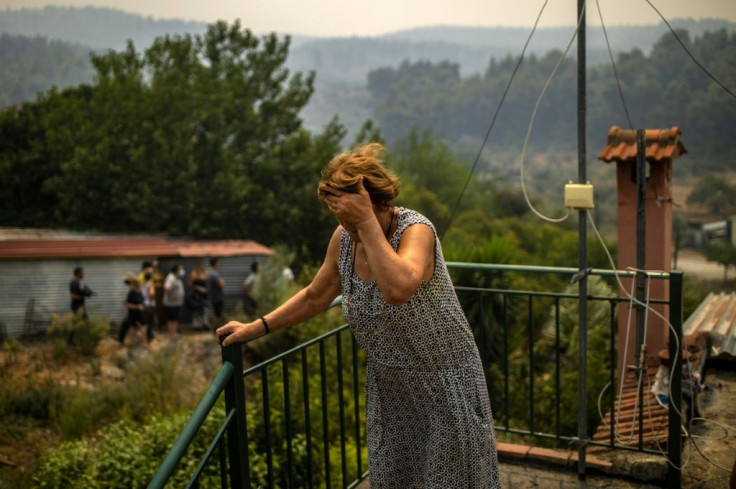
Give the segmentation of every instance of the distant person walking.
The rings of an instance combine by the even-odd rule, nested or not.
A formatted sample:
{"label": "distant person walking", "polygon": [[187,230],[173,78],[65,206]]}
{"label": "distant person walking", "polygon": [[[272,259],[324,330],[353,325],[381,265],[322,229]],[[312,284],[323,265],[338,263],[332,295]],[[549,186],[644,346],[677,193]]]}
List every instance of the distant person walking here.
{"label": "distant person walking", "polygon": [[225,282],[221,277],[218,271],[220,261],[219,258],[210,258],[210,269],[207,275],[207,291],[208,297],[213,309],[213,329],[214,329],[222,325],[223,317],[222,317],[224,305],[224,294]]}
{"label": "distant person walking", "polygon": [[171,269],[164,282],[164,290],[163,303],[166,311],[167,325],[168,332],[171,339],[177,339],[179,335],[179,319],[181,308],[184,303],[185,294],[183,280],[185,271],[180,264],[176,264]]}
{"label": "distant person walking", "polygon": [[69,284],[69,288],[71,303],[71,310],[73,314],[77,314],[81,310],[82,317],[87,318],[88,316],[85,306],[86,298],[95,294],[90,288],[83,284],[82,280],[84,279],[84,270],[81,266],[75,268],[73,272],[74,277]]}
{"label": "distant person walking", "polygon": [[128,273],[123,277],[130,288],[126,297],[125,306],[128,311],[127,321],[129,325],[135,329],[140,342],[145,346],[148,342],[147,329],[147,322],[145,312],[146,307],[144,295],[142,291],[142,285],[138,277],[132,273]]}

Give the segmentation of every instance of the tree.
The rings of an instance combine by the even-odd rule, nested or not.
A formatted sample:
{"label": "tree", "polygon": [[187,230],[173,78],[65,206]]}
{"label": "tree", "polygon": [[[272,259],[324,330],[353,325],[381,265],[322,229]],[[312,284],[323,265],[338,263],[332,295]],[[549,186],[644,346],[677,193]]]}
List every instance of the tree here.
{"label": "tree", "polygon": [[722,176],[716,175],[706,175],[698,181],[688,196],[686,201],[688,205],[697,204],[703,205],[711,215],[723,218],[736,213],[736,186],[730,184]]}
{"label": "tree", "polygon": [[[259,39],[236,23],[219,22],[208,27],[206,34],[160,37],[144,52],[137,51],[131,41],[125,50],[90,56],[97,75],[92,85],[44,93],[37,102],[0,115],[1,139],[0,178],[12,185],[0,191],[5,225],[27,224],[26,215],[39,216],[46,225],[107,231],[163,232],[170,235],[203,238],[251,238],[267,244],[281,243],[296,251],[298,264],[321,256],[334,221],[315,197],[320,168],[337,152],[346,129],[335,119],[315,136],[302,128],[299,114],[313,92],[314,74],[290,74],[285,67],[290,38],[280,40],[274,33]],[[41,194],[43,206],[34,201]]]}
{"label": "tree", "polygon": [[706,245],[703,250],[705,256],[708,261],[715,262],[723,266],[724,270],[724,274],[723,278],[724,284],[728,279],[727,274],[729,266],[736,266],[736,248],[730,243],[719,241],[715,241]]}

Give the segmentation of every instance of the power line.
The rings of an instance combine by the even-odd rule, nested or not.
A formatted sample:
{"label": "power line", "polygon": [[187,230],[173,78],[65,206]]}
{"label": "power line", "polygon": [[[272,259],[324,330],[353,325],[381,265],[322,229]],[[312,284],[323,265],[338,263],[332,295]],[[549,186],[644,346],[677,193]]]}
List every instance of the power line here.
{"label": "power line", "polygon": [[618,73],[609,41],[600,6],[598,0],[596,0],[596,5],[600,20],[608,52],[611,62],[611,64],[615,78],[618,91],[624,110],[630,128],[634,128],[622,89]]}
{"label": "power line", "polygon": [[558,218],[551,218],[544,215],[535,208],[530,200],[526,189],[524,163],[527,147],[539,107],[544,96],[556,74],[566,57],[580,29],[586,10],[587,4],[583,3],[582,9],[574,32],[567,46],[552,71],[539,95],[534,107],[527,130],[520,158],[520,178],[522,191],[526,202],[531,211],[544,221],[556,223],[566,220],[570,213],[569,207],[563,217]]}
{"label": "power line", "polygon": [[650,0],[645,0],[661,18],[687,54],[698,67],[705,73],[724,90],[736,100],[736,94],[727,87],[705,68],[693,55],[675,31],[667,20],[657,8],[652,4]]}
{"label": "power line", "polygon": [[494,114],[491,122],[471,168],[462,190],[454,206],[451,214],[442,232],[440,239],[441,241],[456,216],[457,211],[471,179],[474,174],[484,148],[489,138],[491,132],[496,123],[497,117],[502,107],[512,83],[523,60],[530,41],[537,28],[539,22],[549,0],[545,0],[541,8],[531,31],[525,43],[518,61],[513,70],[510,78],[507,84]]}

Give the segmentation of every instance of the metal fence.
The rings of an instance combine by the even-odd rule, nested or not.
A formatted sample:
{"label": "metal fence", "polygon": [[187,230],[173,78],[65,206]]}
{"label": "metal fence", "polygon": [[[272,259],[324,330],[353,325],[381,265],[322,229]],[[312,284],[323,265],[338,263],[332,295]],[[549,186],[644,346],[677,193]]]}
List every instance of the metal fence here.
{"label": "metal fence", "polygon": [[[368,476],[365,437],[363,386],[365,360],[346,324],[244,370],[241,344],[223,348],[223,367],[148,487],[163,488],[208,413],[218,404],[217,399],[224,393],[226,418],[190,480],[189,487],[200,487],[199,478],[206,463],[219,463],[220,487],[262,487],[354,488]],[[579,298],[577,294],[561,290],[578,269],[458,263],[450,263],[456,290],[471,323],[486,371],[498,438],[524,441],[528,444],[557,447],[583,443],[643,452],[661,453],[644,447],[643,438],[633,447],[618,443],[613,432],[606,442],[579,439],[569,417],[577,390],[568,393],[565,387],[580,381],[568,350],[575,347],[573,339],[565,336],[566,316]],[[587,296],[588,308],[607,320],[589,358],[602,358],[599,369],[591,374],[596,382],[614,382],[616,369],[616,311],[618,304],[631,300],[616,293],[614,275],[633,277],[634,273],[588,270],[588,278],[598,276],[610,281],[611,294]],[[668,305],[670,314],[670,358],[675,358],[674,346],[682,343],[682,274],[649,274],[649,279],[669,281],[669,298],[653,298],[648,303]],[[666,456],[669,460],[668,487],[679,487],[681,459],[679,378],[674,375],[669,414],[669,437]],[[534,284],[550,284],[537,290],[509,289],[508,284],[525,282],[523,277],[538,277]],[[610,422],[613,426],[614,394],[612,388],[601,397],[611,414]],[[581,416],[592,426],[587,413],[576,413],[575,426]]]}

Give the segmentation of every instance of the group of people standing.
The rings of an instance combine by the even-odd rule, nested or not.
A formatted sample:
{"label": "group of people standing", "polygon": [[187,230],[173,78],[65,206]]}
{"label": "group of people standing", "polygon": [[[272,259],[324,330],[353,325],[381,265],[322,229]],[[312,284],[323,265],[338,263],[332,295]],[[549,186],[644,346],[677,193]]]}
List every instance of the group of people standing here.
{"label": "group of people standing", "polygon": [[173,265],[165,278],[159,273],[157,261],[144,262],[138,276],[127,274],[123,278],[130,288],[125,304],[128,311],[126,321],[127,325],[121,328],[119,339],[122,343],[127,335],[127,328],[132,326],[138,330],[141,337],[151,340],[153,329],[165,330],[172,341],[179,338],[179,324],[183,306],[189,310],[194,328],[198,330],[209,330],[208,305],[211,305],[213,313],[212,325],[221,325],[224,302],[224,291],[225,283],[218,272],[219,258],[211,258],[209,272],[205,268],[204,261],[199,259],[187,278],[184,267],[180,264]]}
{"label": "group of people standing", "polygon": [[[182,308],[186,307],[190,314],[194,328],[200,330],[208,330],[212,324],[213,328],[223,323],[224,291],[225,283],[218,271],[220,260],[212,257],[209,261],[209,270],[205,269],[204,260],[199,260],[187,278],[184,267],[180,264],[174,264],[166,275],[161,271],[157,260],[143,262],[139,273],[128,272],[123,275],[123,279],[128,288],[124,302],[127,313],[118,330],[118,340],[123,344],[131,329],[136,330],[136,335],[144,345],[153,339],[156,331],[167,333],[171,340],[179,338],[179,324],[182,314]],[[69,289],[72,313],[87,317],[86,300],[95,293],[83,284],[84,274],[84,267],[75,267],[74,277],[69,284]],[[211,322],[208,313],[211,306],[212,313]]]}

